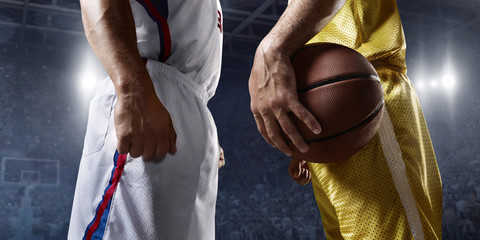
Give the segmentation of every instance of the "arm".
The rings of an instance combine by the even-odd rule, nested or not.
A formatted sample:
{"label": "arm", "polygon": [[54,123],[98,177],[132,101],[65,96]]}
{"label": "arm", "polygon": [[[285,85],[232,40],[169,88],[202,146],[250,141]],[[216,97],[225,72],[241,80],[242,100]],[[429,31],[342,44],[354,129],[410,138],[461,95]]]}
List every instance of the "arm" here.
{"label": "arm", "polygon": [[276,24],[260,44],[257,49],[249,81],[249,87],[251,98],[251,109],[257,124],[258,129],[266,141],[271,145],[278,148],[286,154],[291,156],[292,150],[283,138],[282,131],[286,133],[298,149],[304,152],[308,151],[308,147],[287,113],[292,112],[310,128],[312,132],[319,134],[321,130],[321,126],[315,118],[298,100],[295,77],[290,61],[290,57],[327,24],[344,4],[345,0],[292,0],[289,5]]}
{"label": "arm", "polygon": [[114,83],[117,94],[117,102],[114,109],[115,127],[118,140],[117,148],[120,154],[129,154],[133,157],[143,156],[146,160],[154,157],[161,158],[168,152],[172,153],[176,151],[175,143],[176,136],[169,113],[158,99],[143,60],[139,54],[136,41],[135,25],[130,5],[128,0],[81,0],[82,18],[86,35],[90,45]]}

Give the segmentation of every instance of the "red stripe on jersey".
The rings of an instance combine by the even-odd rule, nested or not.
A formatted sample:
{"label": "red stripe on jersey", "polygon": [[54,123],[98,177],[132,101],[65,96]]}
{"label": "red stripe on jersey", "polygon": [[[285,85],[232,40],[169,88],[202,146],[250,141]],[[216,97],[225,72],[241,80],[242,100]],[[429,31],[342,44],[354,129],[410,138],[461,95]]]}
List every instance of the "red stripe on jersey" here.
{"label": "red stripe on jersey", "polygon": [[162,31],[163,29],[164,43],[164,52],[161,60],[163,62],[167,60],[170,55],[171,51],[171,38],[168,23],[167,21],[154,6],[150,0],[142,0],[147,7],[150,12],[161,25]]}

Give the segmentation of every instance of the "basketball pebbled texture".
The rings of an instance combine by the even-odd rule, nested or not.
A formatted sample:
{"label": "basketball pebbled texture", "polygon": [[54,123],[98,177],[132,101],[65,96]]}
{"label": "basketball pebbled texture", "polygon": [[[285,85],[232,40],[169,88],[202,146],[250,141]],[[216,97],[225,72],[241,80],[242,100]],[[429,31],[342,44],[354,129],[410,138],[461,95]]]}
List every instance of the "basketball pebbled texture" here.
{"label": "basketball pebbled texture", "polygon": [[293,114],[290,114],[295,124],[306,141],[309,145],[309,152],[301,153],[289,140],[289,144],[294,151],[293,157],[307,161],[324,163],[343,160],[353,155],[363,147],[372,139],[376,132],[383,116],[384,108],[383,89],[374,67],[359,53],[349,48],[340,45],[329,43],[320,43],[306,46],[294,55],[291,60],[295,73],[299,100],[318,119],[323,131],[318,135],[311,132],[307,126]]}

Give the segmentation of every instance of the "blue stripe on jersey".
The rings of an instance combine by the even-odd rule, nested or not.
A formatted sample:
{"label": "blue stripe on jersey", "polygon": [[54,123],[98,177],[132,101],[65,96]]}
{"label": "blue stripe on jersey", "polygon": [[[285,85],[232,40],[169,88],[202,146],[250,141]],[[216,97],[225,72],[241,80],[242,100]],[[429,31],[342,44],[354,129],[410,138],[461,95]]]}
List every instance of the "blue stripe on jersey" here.
{"label": "blue stripe on jersey", "polygon": [[158,12],[166,19],[168,19],[168,0],[151,0],[152,3]]}
{"label": "blue stripe on jersey", "polygon": [[[163,29],[159,19],[157,19],[149,9],[149,8],[143,0],[135,0],[142,5],[147,13],[150,17],[157,25],[158,30],[159,34],[160,52],[158,56],[157,61],[162,61],[163,57],[165,53],[165,38]],[[151,2],[154,6],[157,11],[166,19],[168,18],[168,0],[151,0]]]}

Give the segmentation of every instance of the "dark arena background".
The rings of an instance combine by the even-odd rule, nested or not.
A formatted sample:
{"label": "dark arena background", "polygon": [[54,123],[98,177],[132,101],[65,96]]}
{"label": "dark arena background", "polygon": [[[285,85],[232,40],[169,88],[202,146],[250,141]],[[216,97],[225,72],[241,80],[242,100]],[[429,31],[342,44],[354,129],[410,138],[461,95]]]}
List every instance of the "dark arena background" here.
{"label": "dark arena background", "polygon": [[[66,239],[74,190],[86,127],[89,101],[93,96],[96,82],[107,76],[88,46],[82,27],[79,3],[75,0],[0,0],[0,239]],[[287,4],[287,0],[223,0],[224,30],[224,53],[222,75],[216,96],[209,103],[218,127],[220,142],[225,150],[226,166],[219,171],[219,187],[216,218],[217,239],[325,239],[320,217],[310,185],[300,188],[287,175],[288,158],[266,144],[258,133],[250,111],[247,84],[256,46],[274,24]],[[443,181],[443,239],[480,239],[480,42],[480,2],[476,0],[398,0],[407,42],[408,74],[418,93],[430,131]]]}

